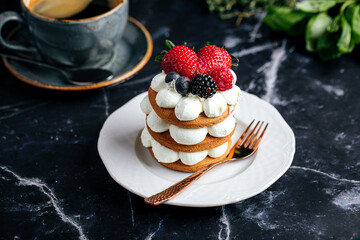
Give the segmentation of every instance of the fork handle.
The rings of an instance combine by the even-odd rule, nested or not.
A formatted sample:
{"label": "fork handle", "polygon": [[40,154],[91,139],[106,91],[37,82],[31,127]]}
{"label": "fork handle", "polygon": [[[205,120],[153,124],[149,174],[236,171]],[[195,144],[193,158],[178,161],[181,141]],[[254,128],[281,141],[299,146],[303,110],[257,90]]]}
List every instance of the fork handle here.
{"label": "fork handle", "polygon": [[185,178],[179,182],[160,192],[156,194],[144,199],[145,202],[152,205],[158,205],[163,203],[173,198],[183,191],[195,182],[206,173],[217,166],[227,163],[232,161],[233,159],[228,158],[223,161],[216,163],[210,165],[206,168],[198,171]]}

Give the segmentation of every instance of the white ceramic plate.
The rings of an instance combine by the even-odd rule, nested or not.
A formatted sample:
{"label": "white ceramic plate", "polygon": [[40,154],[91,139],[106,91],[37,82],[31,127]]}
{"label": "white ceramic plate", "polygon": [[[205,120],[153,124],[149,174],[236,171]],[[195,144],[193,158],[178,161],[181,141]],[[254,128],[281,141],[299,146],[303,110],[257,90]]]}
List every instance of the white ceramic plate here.
{"label": "white ceramic plate", "polygon": [[[254,119],[269,122],[269,127],[256,154],[249,159],[220,166],[212,170],[175,198],[166,203],[172,205],[194,207],[213,207],[237,202],[251,197],[263,191],[283,175],[291,165],[295,151],[295,138],[291,129],[276,109],[270,104],[251,94],[243,92],[243,98],[239,101],[240,110],[236,117],[239,124],[232,139],[237,139],[249,123]],[[148,197],[161,191],[190,174],[179,172],[166,168],[158,163],[142,145],[140,139],[140,133],[145,123],[145,117],[140,108],[140,103],[146,93],[137,96],[111,114],[105,122],[98,140],[98,150],[101,158],[107,170],[113,179],[129,191],[142,197]]]}

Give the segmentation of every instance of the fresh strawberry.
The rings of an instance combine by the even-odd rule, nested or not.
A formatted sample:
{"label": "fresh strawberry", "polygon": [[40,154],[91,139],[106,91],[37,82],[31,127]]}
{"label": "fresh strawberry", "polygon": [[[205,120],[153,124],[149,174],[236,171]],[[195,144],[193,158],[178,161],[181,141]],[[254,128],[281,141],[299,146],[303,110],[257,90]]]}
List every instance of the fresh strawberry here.
{"label": "fresh strawberry", "polygon": [[163,57],[161,61],[161,64],[163,69],[166,74],[170,72],[176,72],[180,75],[191,79],[191,76],[194,74],[197,67],[197,56],[195,52],[191,49],[185,46],[179,45],[172,47]]}
{"label": "fresh strawberry", "polygon": [[214,80],[216,83],[218,92],[219,91],[225,91],[231,89],[233,85],[233,77],[231,73],[229,68],[225,68],[223,67],[224,68],[220,68],[213,70],[210,74],[210,75]]}
{"label": "fresh strawberry", "polygon": [[208,45],[199,50],[197,54],[198,60],[198,65],[196,73],[198,74],[202,73],[209,74],[214,70],[218,68],[226,68],[230,69],[232,65],[232,59],[230,55],[225,49],[218,47],[214,45]]}

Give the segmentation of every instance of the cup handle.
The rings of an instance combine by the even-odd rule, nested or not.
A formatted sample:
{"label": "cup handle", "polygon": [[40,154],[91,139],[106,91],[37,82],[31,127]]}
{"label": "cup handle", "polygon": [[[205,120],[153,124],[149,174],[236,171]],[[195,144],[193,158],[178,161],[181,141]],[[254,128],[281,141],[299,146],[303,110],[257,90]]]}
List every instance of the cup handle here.
{"label": "cup handle", "polygon": [[11,11],[7,11],[0,14],[0,44],[6,48],[14,51],[29,52],[33,52],[31,53],[37,52],[36,48],[23,45],[19,43],[15,43],[8,41],[4,39],[1,33],[3,26],[7,23],[11,21],[19,22],[21,24],[25,23],[21,15],[15,12]]}

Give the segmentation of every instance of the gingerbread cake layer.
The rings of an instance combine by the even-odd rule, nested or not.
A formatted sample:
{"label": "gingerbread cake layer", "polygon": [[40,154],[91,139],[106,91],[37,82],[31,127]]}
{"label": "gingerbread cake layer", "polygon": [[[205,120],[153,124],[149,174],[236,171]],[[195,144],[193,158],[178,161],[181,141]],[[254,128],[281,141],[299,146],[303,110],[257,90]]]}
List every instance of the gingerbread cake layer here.
{"label": "gingerbread cake layer", "polygon": [[[183,172],[195,172],[197,171],[205,168],[212,164],[219,162],[225,159],[230,151],[231,149],[231,145],[232,141],[230,139],[228,142],[228,147],[225,153],[221,156],[217,158],[213,158],[208,156],[203,160],[196,164],[192,165],[186,165],[181,162],[181,160],[179,160],[173,163],[164,163],[158,162],[162,165],[171,169]],[[153,157],[156,159],[154,155],[151,147],[148,148]]]}
{"label": "gingerbread cake layer", "polygon": [[208,150],[215,148],[229,141],[234,133],[236,128],[236,123],[235,126],[233,130],[228,136],[220,138],[218,137],[214,137],[208,134],[205,139],[201,142],[197,144],[193,145],[185,145],[177,143],[171,136],[169,132],[170,131],[168,131],[161,133],[157,133],[151,130],[149,126],[147,124],[146,126],[148,131],[153,138],[162,145],[166,147],[175,151],[184,152],[196,152]]}
{"label": "gingerbread cake layer", "polygon": [[162,108],[157,105],[156,100],[157,92],[152,89],[151,90],[151,86],[148,91],[149,102],[156,113],[160,118],[169,123],[182,128],[199,128],[211,126],[221,122],[224,120],[231,114],[230,106],[229,104],[227,108],[221,116],[217,117],[208,117],[202,112],[199,116],[199,117],[193,120],[189,121],[181,121],[176,117],[174,108]]}

